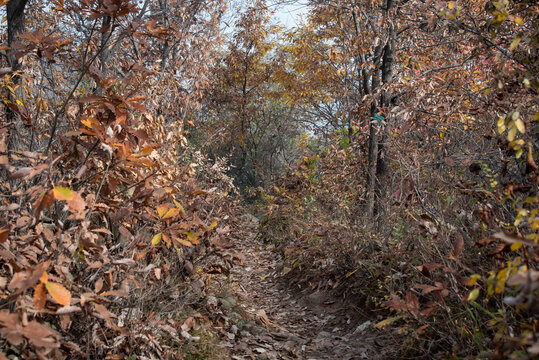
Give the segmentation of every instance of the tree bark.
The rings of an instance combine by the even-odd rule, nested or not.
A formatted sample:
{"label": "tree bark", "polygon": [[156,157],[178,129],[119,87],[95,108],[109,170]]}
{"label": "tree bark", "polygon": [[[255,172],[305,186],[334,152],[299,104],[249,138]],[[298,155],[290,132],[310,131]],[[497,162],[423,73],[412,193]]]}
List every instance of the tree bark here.
{"label": "tree bark", "polygon": [[[385,179],[388,171],[387,152],[387,145],[386,143],[389,138],[390,127],[388,114],[386,114],[384,121],[379,124],[374,118],[379,107],[387,110],[390,104],[391,94],[389,90],[384,90],[381,95],[379,100],[374,100],[371,109],[371,120],[369,132],[369,152],[367,176],[367,214],[372,220],[380,211],[382,200],[386,197],[387,189],[387,179]],[[392,79],[393,73],[396,37],[395,28],[389,19],[385,45],[379,44],[375,49],[373,54],[375,69],[372,73],[371,87],[373,94],[380,85],[388,84]],[[387,18],[394,4],[393,0],[383,0],[382,7],[383,16]]]}
{"label": "tree bark", "polygon": [[[14,141],[16,115],[4,102],[4,124],[0,123],[0,167],[7,170],[10,168],[8,154],[13,145],[17,141]],[[11,48],[19,34],[23,33],[25,28],[25,15],[24,11],[27,4],[28,0],[11,0],[6,4],[7,20],[7,34],[8,46]],[[16,72],[19,68],[19,62],[13,51],[8,50],[6,58],[9,68],[9,73],[14,72],[10,79],[15,86],[19,81],[19,77]],[[2,89],[4,99],[11,103],[16,102],[13,94],[8,89]]]}

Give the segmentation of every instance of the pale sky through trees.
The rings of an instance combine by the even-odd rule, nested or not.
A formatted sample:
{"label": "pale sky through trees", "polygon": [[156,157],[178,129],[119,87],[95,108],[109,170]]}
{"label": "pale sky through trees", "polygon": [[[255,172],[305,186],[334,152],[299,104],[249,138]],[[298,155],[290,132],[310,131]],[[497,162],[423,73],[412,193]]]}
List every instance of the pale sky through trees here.
{"label": "pale sky through trees", "polygon": [[291,28],[296,26],[299,24],[300,18],[306,14],[308,10],[305,2],[297,2],[297,3],[282,5],[277,5],[276,10],[275,17],[274,15],[275,20],[283,25],[287,28]]}

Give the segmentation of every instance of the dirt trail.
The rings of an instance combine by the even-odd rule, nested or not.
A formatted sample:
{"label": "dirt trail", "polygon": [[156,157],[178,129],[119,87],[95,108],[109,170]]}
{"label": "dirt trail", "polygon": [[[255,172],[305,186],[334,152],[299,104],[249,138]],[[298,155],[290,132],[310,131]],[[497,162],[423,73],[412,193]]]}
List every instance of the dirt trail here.
{"label": "dirt trail", "polygon": [[234,324],[229,328],[228,339],[220,344],[230,349],[233,359],[338,359],[342,360],[387,358],[377,349],[376,333],[369,320],[354,323],[343,306],[336,303],[323,293],[304,294],[298,289],[291,288],[275,275],[280,262],[279,256],[270,247],[255,240],[258,222],[255,217],[246,214],[242,225],[245,229],[245,237],[236,244],[236,250],[244,255],[244,265],[235,267],[231,273],[232,285],[237,295],[219,300],[219,305],[228,309],[228,315]]}

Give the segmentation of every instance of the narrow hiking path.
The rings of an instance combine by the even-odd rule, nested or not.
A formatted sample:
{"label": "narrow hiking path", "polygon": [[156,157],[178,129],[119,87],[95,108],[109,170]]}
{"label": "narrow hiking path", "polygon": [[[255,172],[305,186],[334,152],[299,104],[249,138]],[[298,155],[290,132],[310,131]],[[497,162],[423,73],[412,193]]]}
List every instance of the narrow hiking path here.
{"label": "narrow hiking path", "polygon": [[219,305],[228,310],[228,316],[237,324],[230,327],[227,340],[220,344],[230,349],[233,359],[338,359],[342,360],[388,358],[381,350],[382,345],[376,341],[377,334],[370,321],[354,319],[343,304],[323,293],[305,293],[288,285],[280,278],[277,270],[281,263],[281,257],[274,251],[273,246],[260,243],[256,238],[258,222],[254,216],[246,215],[242,219],[243,238],[235,244],[236,250],[244,256],[243,265],[235,267],[231,273],[232,286],[237,296],[222,299]]}

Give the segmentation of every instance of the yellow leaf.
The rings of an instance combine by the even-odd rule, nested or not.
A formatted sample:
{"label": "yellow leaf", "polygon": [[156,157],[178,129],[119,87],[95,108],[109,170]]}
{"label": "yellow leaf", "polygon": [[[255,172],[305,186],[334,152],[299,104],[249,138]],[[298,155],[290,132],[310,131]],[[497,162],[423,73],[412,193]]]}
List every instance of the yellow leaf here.
{"label": "yellow leaf", "polygon": [[168,210],[164,216],[163,215],[162,219],[166,219],[171,218],[178,215],[180,211],[180,209],[178,208],[173,208],[169,210]]}
{"label": "yellow leaf", "polygon": [[523,246],[523,243],[521,242],[516,242],[512,244],[511,245],[511,250],[514,251],[518,250],[519,249]]}
{"label": "yellow leaf", "polygon": [[215,220],[214,220],[209,227],[209,230],[213,230],[218,224],[219,223]]}
{"label": "yellow leaf", "polygon": [[505,281],[505,280],[509,274],[510,268],[503,268],[503,269],[499,271],[497,275],[497,279],[501,281]]}
{"label": "yellow leaf", "polygon": [[163,218],[163,217],[166,213],[168,209],[168,205],[164,204],[165,205],[161,205],[157,206],[157,209],[156,209],[159,216],[159,218]]}
{"label": "yellow leaf", "polygon": [[398,315],[400,316],[396,316],[388,318],[382,321],[381,321],[373,326],[375,328],[381,328],[391,324],[398,320],[402,318],[402,315]]}
{"label": "yellow leaf", "polygon": [[539,120],[539,112],[536,112],[533,118],[534,122],[535,121]]}
{"label": "yellow leaf", "polygon": [[159,233],[157,234],[152,238],[151,243],[152,245],[156,245],[161,241],[162,237],[162,233]]}
{"label": "yellow leaf", "polygon": [[524,134],[525,132],[525,126],[523,121],[519,118],[515,120],[515,124],[520,133]]}
{"label": "yellow leaf", "polygon": [[523,25],[523,21],[522,18],[518,17],[517,16],[514,20],[517,24],[522,26]]}
{"label": "yellow leaf", "polygon": [[510,127],[507,138],[508,138],[509,141],[513,141],[515,138],[517,129],[516,126],[511,126],[513,127]]}
{"label": "yellow leaf", "polygon": [[471,291],[467,299],[467,301],[474,301],[478,298],[479,294],[479,289],[477,288]]}
{"label": "yellow leaf", "polygon": [[71,293],[62,285],[58,283],[52,282],[48,282],[44,285],[49,293],[54,300],[61,305],[66,306],[70,305],[71,299]]}
{"label": "yellow leaf", "polygon": [[521,38],[517,37],[512,41],[512,43],[510,45],[509,49],[512,51],[513,50],[517,47],[521,40]]}
{"label": "yellow leaf", "polygon": [[183,207],[178,201],[174,200],[173,201],[176,206],[177,207],[179,208],[183,215],[185,215],[185,211]]}
{"label": "yellow leaf", "polygon": [[68,201],[73,199],[75,195],[73,191],[66,187],[65,187],[58,186],[53,189],[53,194],[55,199],[58,200],[63,200]]}
{"label": "yellow leaf", "polygon": [[497,123],[498,131],[499,134],[502,134],[506,129],[505,123],[505,119],[502,117],[500,117]]}
{"label": "yellow leaf", "polygon": [[82,120],[81,121],[82,124],[91,129],[92,129],[94,125],[100,125],[99,121],[95,118],[93,117],[92,117]]}
{"label": "yellow leaf", "polygon": [[477,274],[472,274],[474,275],[471,275],[470,279],[467,284],[468,286],[472,286],[477,283],[477,280],[480,279],[481,276]]}

